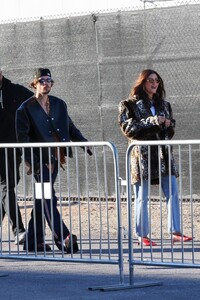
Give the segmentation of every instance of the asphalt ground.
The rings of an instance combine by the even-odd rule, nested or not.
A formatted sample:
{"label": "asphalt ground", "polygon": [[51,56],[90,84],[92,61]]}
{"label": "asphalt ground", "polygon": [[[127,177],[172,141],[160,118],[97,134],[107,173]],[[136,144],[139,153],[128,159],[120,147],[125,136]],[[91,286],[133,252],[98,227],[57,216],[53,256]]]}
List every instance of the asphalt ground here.
{"label": "asphalt ground", "polygon": [[[184,300],[200,298],[200,270],[191,268],[179,268],[136,266],[134,268],[134,279],[133,277],[134,286],[130,287],[128,273],[128,263],[124,267],[124,285],[120,285],[120,289],[116,290],[107,290],[107,286],[119,287],[120,282],[118,266],[114,265],[82,263],[67,263],[51,261],[31,261],[7,259],[0,259],[0,284],[1,290],[0,295],[0,299],[8,300],[23,299],[39,300],[70,299],[109,299],[113,300],[122,299],[144,299],[165,300],[176,299]],[[150,285],[152,284],[159,284],[154,286],[145,287],[145,285]]]}
{"label": "asphalt ground", "polygon": [[[11,255],[17,254],[17,247],[14,243],[14,240],[8,240],[6,229],[8,225],[4,219],[2,250],[2,257],[0,257],[0,300],[14,300],[18,299],[22,300],[26,300],[78,299],[110,299],[108,300],[129,299],[167,300],[174,299],[179,300],[200,299],[200,268],[193,268],[159,267],[143,265],[134,266],[134,275],[133,286],[129,286],[128,246],[126,237],[123,243],[124,257],[124,284],[120,285],[119,269],[117,265],[104,263],[86,262],[76,262],[56,261],[51,253],[48,253],[50,260],[36,260],[28,254],[28,260],[17,258],[4,258],[10,251]],[[159,236],[155,240],[158,246],[154,248],[152,253],[146,248],[142,253],[140,248],[134,239],[134,258],[140,260],[142,255],[144,260],[150,260],[151,254],[155,260],[160,260],[162,252],[164,261],[171,261],[173,252],[173,260],[177,262],[181,261],[183,253],[180,242],[172,246],[168,237],[163,239],[163,253],[161,247]],[[194,209],[197,215],[194,219],[195,231],[194,248],[191,242],[184,245],[184,261],[190,263],[194,258],[195,263],[199,265],[200,259],[200,245],[198,215],[198,204]],[[100,255],[99,240],[92,240],[92,256],[95,260]],[[96,214],[97,209],[93,209],[91,216],[92,223],[91,230],[98,230],[99,223]],[[82,253],[83,258],[89,258],[88,242],[84,241],[82,245],[84,251],[75,255],[78,259]],[[116,241],[111,239],[111,256],[114,260],[118,252],[118,245]],[[102,259],[107,257],[107,249],[103,242],[102,247]],[[115,221],[111,223],[114,233],[115,225]],[[20,255],[25,255],[20,245]],[[112,220],[116,219],[112,209]],[[56,249],[55,255],[58,256],[60,251]],[[155,228],[157,218],[153,217]],[[48,239],[52,235],[47,231]],[[113,290],[108,290],[107,286],[111,286]],[[87,211],[83,209],[84,215],[87,215]],[[52,240],[47,240],[52,245]],[[156,206],[153,211],[157,212]]]}

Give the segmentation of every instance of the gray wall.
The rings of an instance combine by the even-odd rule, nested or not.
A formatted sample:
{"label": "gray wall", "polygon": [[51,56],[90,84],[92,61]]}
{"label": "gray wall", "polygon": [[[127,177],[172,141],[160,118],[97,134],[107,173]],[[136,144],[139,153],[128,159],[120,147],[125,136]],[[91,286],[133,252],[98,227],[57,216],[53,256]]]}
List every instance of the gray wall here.
{"label": "gray wall", "polygon": [[[106,140],[115,144],[119,153],[121,177],[125,178],[125,153],[127,145],[126,138],[122,136],[117,122],[118,110],[118,104],[121,99],[128,97],[131,87],[139,72],[145,68],[152,68],[158,71],[164,80],[167,94],[167,99],[171,101],[177,124],[175,139],[200,139],[199,125],[200,105],[199,84],[200,56],[199,52],[200,46],[199,30],[200,26],[200,5],[188,5],[180,7],[138,10],[128,12],[110,13],[49,20],[44,20],[29,22],[21,22],[0,25],[0,62],[4,69],[4,75],[13,81],[27,86],[32,77],[34,67],[50,67],[55,83],[52,93],[62,98],[67,102],[70,115],[82,132],[89,140],[96,141]],[[193,172],[194,181],[193,190],[194,194],[200,194],[198,182],[199,172],[199,147],[195,147],[193,154],[194,165]],[[186,196],[189,192],[188,176],[189,172],[188,159],[188,149],[182,150],[183,157],[183,188]],[[109,187],[110,194],[113,194],[113,186],[111,183]]]}

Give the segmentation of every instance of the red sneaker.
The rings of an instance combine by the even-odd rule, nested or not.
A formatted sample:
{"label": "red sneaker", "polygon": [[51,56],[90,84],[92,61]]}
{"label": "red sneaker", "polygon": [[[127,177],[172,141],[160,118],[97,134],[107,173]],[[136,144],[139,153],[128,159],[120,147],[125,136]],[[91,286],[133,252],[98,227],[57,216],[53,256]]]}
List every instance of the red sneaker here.
{"label": "red sneaker", "polygon": [[173,234],[173,242],[183,242],[181,241],[185,242],[190,241],[194,238],[191,237],[179,234]]}
{"label": "red sneaker", "polygon": [[138,244],[139,246],[142,241],[143,246],[156,246],[158,245],[147,237],[141,238],[140,236],[138,239]]}

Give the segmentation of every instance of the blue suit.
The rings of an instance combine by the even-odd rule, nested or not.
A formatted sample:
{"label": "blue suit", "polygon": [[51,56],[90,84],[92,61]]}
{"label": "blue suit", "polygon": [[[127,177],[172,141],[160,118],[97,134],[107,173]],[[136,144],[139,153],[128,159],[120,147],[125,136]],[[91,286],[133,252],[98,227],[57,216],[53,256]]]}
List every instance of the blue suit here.
{"label": "blue suit", "polygon": [[[87,141],[76,127],[68,114],[66,102],[54,96],[49,96],[50,112],[48,116],[35,97],[32,97],[22,104],[17,111],[16,116],[16,120],[17,138],[19,143],[50,142],[54,142],[58,139],[60,142],[79,141]],[[55,195],[55,191],[53,186],[58,172],[58,163],[56,155],[56,148],[51,149],[51,161],[54,166],[53,173],[51,174],[52,190],[52,203],[53,211],[51,211],[51,199],[44,200],[44,213],[49,226],[53,232],[55,243],[58,244],[68,236],[69,232],[68,228],[60,218],[60,214],[57,208],[57,199]],[[34,200],[34,209],[31,214],[28,231],[28,248],[33,250],[35,241],[34,237],[36,236],[37,244],[44,242],[43,222],[42,213],[42,207],[41,200]],[[45,164],[49,164],[49,155],[48,148],[43,148],[42,154],[42,158],[40,158],[40,152],[38,148],[33,148],[34,162],[34,168],[35,178],[37,182],[41,182],[41,174],[44,182],[50,182],[49,174],[49,170]],[[25,160],[31,165],[31,149],[25,149]],[[34,229],[34,213],[36,220],[36,233]],[[40,159],[42,159],[42,168],[40,171]],[[69,155],[71,158],[72,152],[70,148]],[[26,249],[26,242],[23,247]],[[53,221],[51,217],[53,214]]]}

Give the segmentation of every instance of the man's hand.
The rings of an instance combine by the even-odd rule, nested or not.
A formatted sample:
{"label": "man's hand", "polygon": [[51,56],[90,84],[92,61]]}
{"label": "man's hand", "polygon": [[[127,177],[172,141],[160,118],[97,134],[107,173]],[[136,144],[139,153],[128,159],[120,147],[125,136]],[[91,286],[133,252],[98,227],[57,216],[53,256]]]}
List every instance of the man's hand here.
{"label": "man's hand", "polygon": [[93,155],[92,148],[91,146],[87,146],[87,148],[86,146],[87,152],[90,156]]}
{"label": "man's hand", "polygon": [[93,155],[92,148],[91,146],[81,146],[81,147],[85,153],[86,150],[87,152],[90,156]]}
{"label": "man's hand", "polygon": [[49,169],[52,174],[54,170],[54,164],[50,163],[51,164],[45,164],[48,169]]}

